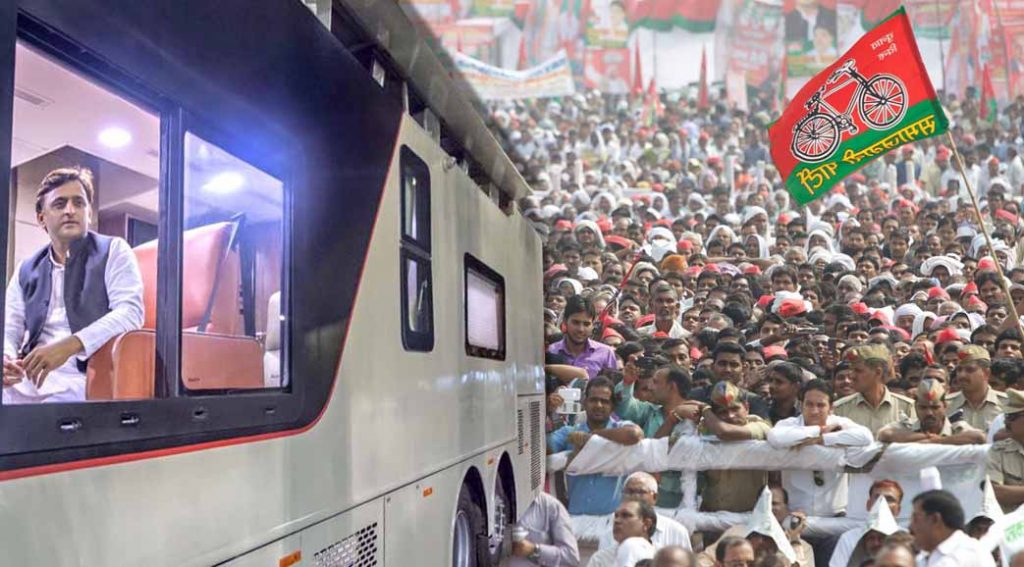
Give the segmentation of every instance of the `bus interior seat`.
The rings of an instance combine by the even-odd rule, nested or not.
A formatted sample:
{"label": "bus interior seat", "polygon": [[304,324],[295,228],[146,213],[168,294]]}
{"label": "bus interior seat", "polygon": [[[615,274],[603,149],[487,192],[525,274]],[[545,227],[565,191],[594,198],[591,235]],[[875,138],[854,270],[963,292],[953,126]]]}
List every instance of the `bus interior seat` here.
{"label": "bus interior seat", "polygon": [[[262,388],[264,383],[263,350],[256,339],[242,334],[239,296],[240,264],[236,240],[242,218],[189,229],[183,235],[183,246],[182,327],[181,372],[187,388],[201,390]],[[143,329],[123,334],[111,340],[90,359],[87,375],[87,399],[134,399],[152,397],[154,392],[156,304],[157,300],[157,240],[134,248],[143,280],[145,315]]]}
{"label": "bus interior seat", "polygon": [[281,387],[281,372],[280,355],[281,351],[280,292],[274,292],[268,300],[267,313],[267,320],[263,359],[264,387],[271,388]]}

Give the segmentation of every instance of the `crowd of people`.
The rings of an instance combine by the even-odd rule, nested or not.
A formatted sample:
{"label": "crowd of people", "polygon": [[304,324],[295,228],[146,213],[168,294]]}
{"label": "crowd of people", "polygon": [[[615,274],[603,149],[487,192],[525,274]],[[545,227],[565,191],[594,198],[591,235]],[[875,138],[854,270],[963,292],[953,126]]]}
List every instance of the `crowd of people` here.
{"label": "crowd of people", "polygon": [[[1018,315],[1024,312],[1024,228],[1022,217],[1024,95],[1004,105],[994,120],[982,120],[977,96],[940,93],[956,146],[941,136],[901,147],[872,162],[810,205],[795,207],[768,153],[767,126],[773,118],[771,95],[751,97],[749,113],[730,109],[713,93],[706,109],[692,97],[663,94],[657,108],[644,98],[590,92],[569,98],[499,103],[488,110],[534,193],[519,204],[544,241],[544,336],[546,345],[548,452],[578,451],[594,436],[627,446],[649,439],[702,435],[723,443],[759,440],[782,452],[808,446],[859,447],[880,443],[975,445],[988,448],[987,477],[998,506],[970,519],[957,495],[937,488],[906,496],[913,507],[908,526],[897,523],[905,495],[899,481],[876,479],[867,502],[849,502],[849,473],[814,471],[709,470],[700,473],[695,502],[688,502],[679,471],[618,477],[593,474],[550,478],[549,491],[525,515],[529,536],[516,542],[514,565],[575,565],[591,545],[590,566],[724,567],[779,566],[881,567],[993,565],[993,556],[977,541],[998,515],[1024,504],[1024,342]],[[747,521],[720,532],[692,533],[663,512],[691,505],[701,512],[749,513]],[[803,538],[807,517],[836,518],[862,507],[869,511],[865,524],[838,537]],[[572,517],[612,515],[610,532],[598,542],[583,542],[572,530]],[[969,180],[980,200],[980,219],[963,180]],[[1007,563],[1024,566],[1024,556],[1013,556]]]}

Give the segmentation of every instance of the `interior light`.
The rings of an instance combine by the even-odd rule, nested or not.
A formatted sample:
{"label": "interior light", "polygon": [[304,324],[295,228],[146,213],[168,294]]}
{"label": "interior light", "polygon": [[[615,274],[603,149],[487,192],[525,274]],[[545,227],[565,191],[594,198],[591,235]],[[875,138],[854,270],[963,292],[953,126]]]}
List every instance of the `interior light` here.
{"label": "interior light", "polygon": [[204,190],[215,193],[229,193],[234,192],[242,188],[245,183],[245,179],[243,175],[234,171],[228,171],[219,173],[211,178],[203,187]]}
{"label": "interior light", "polygon": [[98,138],[101,144],[114,149],[122,148],[131,143],[132,139],[131,133],[124,129],[119,127],[108,127],[100,132]]}

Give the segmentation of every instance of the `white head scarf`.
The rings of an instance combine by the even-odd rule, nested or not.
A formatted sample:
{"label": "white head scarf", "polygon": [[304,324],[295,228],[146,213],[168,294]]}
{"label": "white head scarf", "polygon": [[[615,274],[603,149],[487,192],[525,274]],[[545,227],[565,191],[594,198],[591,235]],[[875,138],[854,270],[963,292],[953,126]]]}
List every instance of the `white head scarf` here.
{"label": "white head scarf", "polygon": [[931,277],[932,273],[936,267],[941,266],[945,267],[949,273],[949,275],[954,277],[962,275],[963,265],[959,260],[950,256],[934,256],[925,260],[922,264],[920,270],[923,276]]}
{"label": "white head scarf", "polygon": [[791,562],[796,562],[796,554],[789,541],[784,531],[772,512],[772,497],[771,490],[766,486],[763,490],[752,512],[744,533],[745,538],[755,533],[772,539],[781,553]]}

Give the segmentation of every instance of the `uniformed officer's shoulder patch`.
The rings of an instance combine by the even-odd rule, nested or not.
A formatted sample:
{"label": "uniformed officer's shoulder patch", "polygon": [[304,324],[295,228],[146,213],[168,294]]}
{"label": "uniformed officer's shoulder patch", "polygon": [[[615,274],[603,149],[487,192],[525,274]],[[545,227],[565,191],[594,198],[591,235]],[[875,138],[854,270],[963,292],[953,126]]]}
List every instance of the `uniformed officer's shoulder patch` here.
{"label": "uniformed officer's shoulder patch", "polygon": [[[996,397],[1002,400],[1006,400],[1008,396],[1007,396],[1006,392],[993,389],[991,390],[995,393]],[[959,395],[963,392],[958,392]]]}
{"label": "uniformed officer's shoulder patch", "polygon": [[948,406],[954,403],[963,403],[963,399],[964,399],[962,391],[958,391],[956,392],[948,394],[946,400]]}
{"label": "uniformed officer's shoulder patch", "polygon": [[836,407],[850,403],[858,397],[858,394],[855,393],[841,398],[834,402],[833,407]]}
{"label": "uniformed officer's shoulder patch", "polygon": [[1007,438],[996,442],[992,444],[991,449],[992,451],[1005,452],[1012,452],[1017,450],[1015,442],[1011,439]]}

